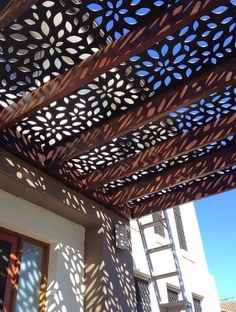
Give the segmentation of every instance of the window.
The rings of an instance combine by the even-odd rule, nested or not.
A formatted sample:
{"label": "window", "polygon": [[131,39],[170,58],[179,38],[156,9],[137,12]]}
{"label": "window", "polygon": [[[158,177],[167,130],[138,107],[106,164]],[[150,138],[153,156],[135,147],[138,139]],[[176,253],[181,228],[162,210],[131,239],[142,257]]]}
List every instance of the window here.
{"label": "window", "polygon": [[[157,226],[156,224],[154,227],[154,232],[159,235],[163,237],[165,237],[165,227],[163,223],[161,222],[159,222]],[[153,214],[153,221],[157,221],[163,219],[163,213],[161,212],[156,212],[154,213]]]}
{"label": "window", "polygon": [[202,312],[201,303],[201,299],[197,298],[198,297],[193,297],[193,301],[194,311],[197,312]]}
{"label": "window", "polygon": [[179,292],[176,290],[169,288],[167,288],[168,302],[174,302],[178,301],[179,297]]}
{"label": "window", "polygon": [[136,297],[137,308],[137,312],[151,312],[151,304],[149,288],[149,282],[148,282],[145,280],[135,277],[135,281]]}
{"label": "window", "polygon": [[6,230],[0,229],[0,312],[8,312],[12,311],[19,312],[40,312],[45,311],[45,299],[48,250],[48,245],[38,241],[26,237]]}
{"label": "window", "polygon": [[186,250],[187,252],[187,246],[185,236],[183,224],[181,214],[180,208],[179,207],[175,207],[177,208],[174,208],[174,214],[176,226],[178,237],[180,248]]}

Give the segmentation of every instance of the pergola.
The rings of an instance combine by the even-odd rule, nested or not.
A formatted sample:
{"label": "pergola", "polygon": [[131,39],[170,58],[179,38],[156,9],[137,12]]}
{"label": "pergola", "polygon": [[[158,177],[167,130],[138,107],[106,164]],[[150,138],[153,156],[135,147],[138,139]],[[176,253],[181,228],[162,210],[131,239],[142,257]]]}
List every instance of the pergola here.
{"label": "pergola", "polygon": [[236,4],[236,0],[172,0],[168,1],[146,0],[87,0],[3,0],[0,5],[0,119],[0,141],[2,146],[33,164],[47,173],[126,218],[135,218],[236,187],[236,111]]}

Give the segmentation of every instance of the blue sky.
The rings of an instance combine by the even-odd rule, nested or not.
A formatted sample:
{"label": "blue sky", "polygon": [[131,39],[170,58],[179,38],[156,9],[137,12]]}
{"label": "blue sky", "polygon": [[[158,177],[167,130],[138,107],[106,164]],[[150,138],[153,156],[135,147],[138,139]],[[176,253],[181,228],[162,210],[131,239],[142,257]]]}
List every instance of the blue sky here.
{"label": "blue sky", "polygon": [[217,283],[219,298],[222,299],[232,297],[236,297],[236,190],[227,192],[204,199],[195,202],[196,210],[198,218],[204,246],[209,270],[212,275],[214,275]]}

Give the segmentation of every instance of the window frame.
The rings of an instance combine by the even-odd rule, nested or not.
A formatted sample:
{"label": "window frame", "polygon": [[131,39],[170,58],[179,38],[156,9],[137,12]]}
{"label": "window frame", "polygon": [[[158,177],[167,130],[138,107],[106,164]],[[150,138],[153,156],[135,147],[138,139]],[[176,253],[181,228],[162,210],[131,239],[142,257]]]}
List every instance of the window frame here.
{"label": "window frame", "polygon": [[194,311],[196,311],[194,302],[198,301],[200,304],[200,311],[204,311],[202,309],[202,303],[203,297],[200,296],[195,294],[192,294],[193,307]]}
{"label": "window frame", "polygon": [[159,224],[154,226],[154,233],[160,236],[165,239],[166,237],[165,226],[161,220],[164,218],[163,213],[162,211],[158,211],[154,213],[153,212],[152,217],[154,222],[157,221],[159,221]]}
{"label": "window frame", "polygon": [[[139,303],[144,304],[144,306],[142,306],[142,310],[143,308],[150,309],[151,312],[151,301],[150,284],[150,280],[137,274],[134,275],[135,293],[136,297],[137,311],[139,311]],[[145,302],[142,300],[137,300],[142,298],[141,294],[139,293],[141,289],[137,287],[138,285],[139,287],[138,282],[146,283],[146,284],[148,291],[148,306],[146,306],[146,302]]]}
{"label": "window frame", "polygon": [[182,214],[181,210],[179,206],[177,206],[173,208],[173,210],[174,216],[176,229],[178,238],[179,246],[179,248],[188,252],[188,247],[186,239],[184,226],[183,221]]}
{"label": "window frame", "polygon": [[[180,299],[179,300],[180,296],[180,289],[167,283],[166,286],[166,288],[168,300],[169,303],[174,302],[178,302]],[[176,294],[177,296],[177,300],[173,301],[170,301],[169,298],[169,292],[172,292]]]}
{"label": "window frame", "polygon": [[[1,227],[0,230],[0,236],[1,240],[7,242],[11,244],[11,247],[9,261],[7,269],[7,276],[6,280],[5,291],[3,301],[3,311],[5,312],[11,311],[12,305],[12,298],[15,297],[16,284],[17,282],[16,278],[18,270],[19,253],[20,241],[16,236],[13,236],[9,233],[4,231],[3,232]],[[9,269],[13,273],[12,276],[9,273]],[[15,281],[15,283],[13,282],[11,281]]]}
{"label": "window frame", "polygon": [[[40,285],[40,290],[38,312],[46,312],[46,295],[48,272],[50,245],[37,239],[33,238],[17,232],[1,227],[0,228],[0,236],[2,240],[11,243],[11,254],[16,255],[14,260],[10,255],[10,259],[8,267],[12,267],[13,271],[13,275],[7,274],[7,278],[4,297],[3,304],[3,312],[11,312],[15,311],[16,298],[20,273],[20,268],[21,260],[23,249],[23,243],[28,242],[43,248],[42,271],[42,277]],[[14,283],[11,281],[14,280]]]}

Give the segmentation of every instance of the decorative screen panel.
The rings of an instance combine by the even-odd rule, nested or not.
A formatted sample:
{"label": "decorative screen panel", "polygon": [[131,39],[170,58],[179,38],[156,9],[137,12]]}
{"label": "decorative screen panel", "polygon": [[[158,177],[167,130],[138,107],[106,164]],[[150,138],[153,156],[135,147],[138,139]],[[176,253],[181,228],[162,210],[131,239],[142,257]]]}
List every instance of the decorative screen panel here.
{"label": "decorative screen panel", "polygon": [[[157,234],[163,237],[165,237],[165,228],[164,224],[160,221],[157,225],[154,226],[154,230],[155,234]],[[155,212],[153,215],[153,221],[157,221],[163,219],[163,213],[161,212]]]}
{"label": "decorative screen panel", "polygon": [[168,288],[167,287],[168,302],[174,302],[178,301],[178,291]]}
{"label": "decorative screen panel", "polygon": [[177,208],[174,208],[174,214],[175,218],[176,226],[179,242],[180,248],[186,250],[187,252],[187,245],[184,230],[181,214],[180,208],[179,207],[175,207]]}
{"label": "decorative screen panel", "polygon": [[146,281],[139,278],[135,277],[136,299],[137,305],[137,312],[151,312],[151,304],[149,288],[149,283]]}

